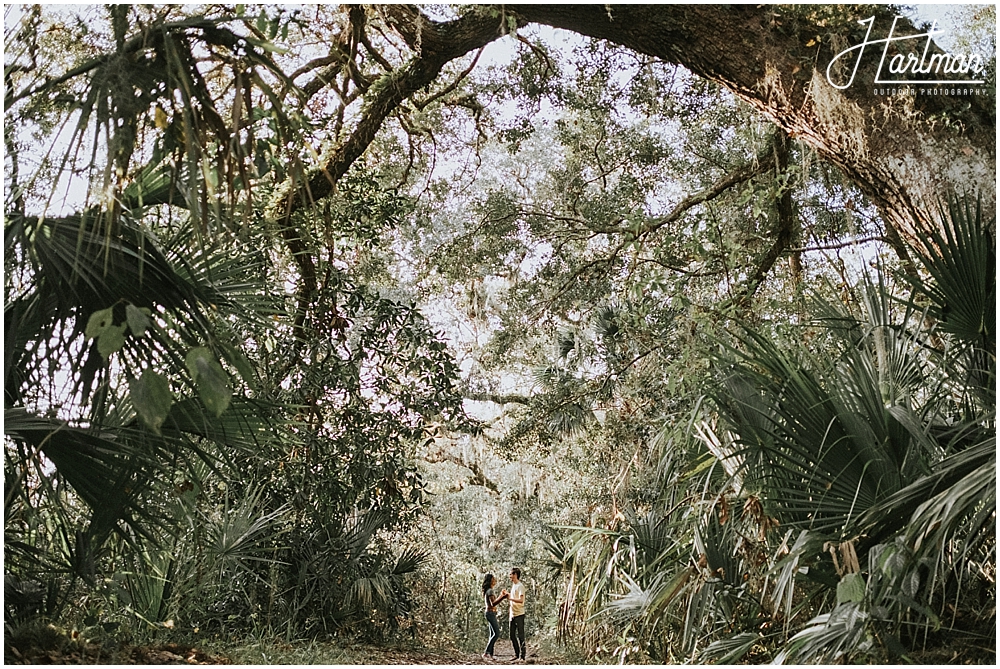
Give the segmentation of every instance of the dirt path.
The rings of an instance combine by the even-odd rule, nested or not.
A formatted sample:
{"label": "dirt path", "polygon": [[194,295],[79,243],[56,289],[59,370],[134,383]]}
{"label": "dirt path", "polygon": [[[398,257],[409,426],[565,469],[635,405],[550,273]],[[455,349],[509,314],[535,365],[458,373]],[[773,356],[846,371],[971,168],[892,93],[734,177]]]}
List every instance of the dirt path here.
{"label": "dirt path", "polygon": [[[495,655],[493,660],[487,660],[478,653],[470,653],[455,649],[396,649],[373,646],[367,647],[356,647],[351,650],[358,655],[358,663],[394,665],[400,664],[419,665],[505,665],[512,664],[514,656],[512,645],[509,640],[498,640],[495,647]],[[525,665],[557,665],[565,663],[564,659],[539,652],[529,645]]]}
{"label": "dirt path", "polygon": [[[4,664],[136,664],[147,665],[180,664],[214,665],[223,664],[370,664],[393,665],[400,664],[423,665],[513,665],[514,651],[509,639],[497,640],[495,658],[489,661],[477,652],[467,652],[454,648],[399,645],[384,646],[354,643],[258,643],[221,649],[204,648],[174,643],[106,648],[78,639],[54,637],[13,644],[4,638]],[[529,644],[526,664],[563,664],[567,661],[549,647],[542,651],[537,645]]]}
{"label": "dirt path", "polygon": [[[21,648],[5,642],[4,664],[91,664],[98,663],[154,665],[175,664],[206,665],[258,663],[262,661],[244,658],[238,651],[231,656],[227,653],[209,652],[187,645],[171,643],[156,645],[119,648],[111,652],[96,645],[85,643],[41,644],[49,647],[45,649],[38,646],[21,644]],[[487,660],[477,653],[448,648],[412,648],[354,644],[331,646],[327,650],[307,658],[297,655],[295,646],[281,643],[268,647],[268,659],[264,662],[325,664],[433,665],[507,665],[513,662],[513,650],[509,640],[498,640],[494,660]],[[565,663],[564,659],[543,653],[529,645],[526,665],[556,665]]]}

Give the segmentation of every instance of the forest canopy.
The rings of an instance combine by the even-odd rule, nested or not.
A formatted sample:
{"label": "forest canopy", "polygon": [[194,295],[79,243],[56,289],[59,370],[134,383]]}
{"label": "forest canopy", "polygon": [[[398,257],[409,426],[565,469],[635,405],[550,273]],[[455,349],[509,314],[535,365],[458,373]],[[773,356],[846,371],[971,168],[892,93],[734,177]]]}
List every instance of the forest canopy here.
{"label": "forest canopy", "polygon": [[[52,623],[99,643],[243,638],[411,640],[469,650],[482,645],[482,576],[520,564],[527,588],[529,644],[547,643],[598,662],[995,662],[996,445],[995,8],[956,5],[947,42],[917,15],[886,5],[396,5],[203,5],[9,6],[5,9],[4,115],[5,659],[26,654],[39,627]],[[962,68],[918,72],[921,54]],[[917,79],[880,84],[905,61]]]}

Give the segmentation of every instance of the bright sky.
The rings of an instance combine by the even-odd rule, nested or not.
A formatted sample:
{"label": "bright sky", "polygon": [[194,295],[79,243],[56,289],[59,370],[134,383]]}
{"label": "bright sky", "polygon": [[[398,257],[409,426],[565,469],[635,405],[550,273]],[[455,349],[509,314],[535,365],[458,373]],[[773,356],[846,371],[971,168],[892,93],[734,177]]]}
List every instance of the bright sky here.
{"label": "bright sky", "polygon": [[[944,4],[932,3],[914,4],[909,8],[913,11],[906,12],[906,16],[915,21],[937,22],[937,29],[945,31],[936,37],[936,41],[941,48],[950,51],[963,47],[965,42],[982,41],[983,34],[979,34],[967,25],[968,15],[976,8],[985,8],[993,5],[973,5],[961,3]],[[992,49],[992,45],[983,43],[977,46],[984,51]],[[984,59],[990,57],[993,53],[981,53]]]}

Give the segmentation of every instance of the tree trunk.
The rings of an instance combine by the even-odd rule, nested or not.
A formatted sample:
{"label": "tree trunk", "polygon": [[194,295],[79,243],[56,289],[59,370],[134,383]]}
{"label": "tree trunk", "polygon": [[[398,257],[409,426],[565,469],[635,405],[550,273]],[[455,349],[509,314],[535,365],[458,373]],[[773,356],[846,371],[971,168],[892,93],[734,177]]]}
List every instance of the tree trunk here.
{"label": "tree trunk", "polygon": [[[840,91],[827,81],[827,66],[836,54],[865,40],[866,27],[857,22],[875,16],[870,39],[885,39],[894,19],[885,7],[857,10],[850,7],[671,5],[571,5],[505,5],[523,19],[614,42],[631,49],[684,66],[696,74],[725,86],[825,159],[841,168],[878,207],[887,225],[911,243],[939,225],[939,202],[949,195],[970,193],[979,196],[987,212],[995,208],[996,182],[995,99],[984,83],[960,86],[981,94],[951,97],[940,93],[958,86],[914,85],[918,95],[892,96],[877,94],[874,83],[883,44],[867,46],[852,85]],[[844,57],[833,70],[839,84],[848,80],[855,59]],[[905,19],[898,22],[894,35],[920,33]],[[927,38],[908,49],[921,53]],[[954,74],[947,77],[966,80],[970,76]]]}

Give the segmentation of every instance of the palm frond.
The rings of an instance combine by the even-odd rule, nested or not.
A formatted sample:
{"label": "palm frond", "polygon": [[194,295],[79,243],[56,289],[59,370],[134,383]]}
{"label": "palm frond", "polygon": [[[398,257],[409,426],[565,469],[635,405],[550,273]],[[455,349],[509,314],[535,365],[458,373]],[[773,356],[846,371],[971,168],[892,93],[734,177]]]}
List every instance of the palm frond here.
{"label": "palm frond", "polygon": [[974,209],[970,198],[949,198],[947,210],[942,207],[942,226],[923,240],[918,258],[931,279],[907,277],[918,292],[930,300],[930,315],[936,319],[941,330],[954,336],[957,344],[950,357],[956,365],[956,372],[964,372],[957,385],[982,409],[996,409],[996,254],[995,241],[996,217],[988,218],[977,200]]}
{"label": "palm frond", "polygon": [[288,530],[277,527],[284,521],[290,509],[289,505],[284,505],[272,511],[267,511],[264,502],[264,488],[260,487],[239,499],[236,505],[231,505],[227,494],[223,513],[209,523],[206,531],[209,538],[207,549],[216,567],[223,570],[237,568],[247,569],[246,565],[247,561],[268,561],[262,557],[261,541],[270,541]]}
{"label": "palm frond", "polygon": [[[106,537],[120,519],[142,534],[144,529],[138,519],[157,523],[156,518],[140,504],[144,489],[151,481],[144,469],[160,460],[158,452],[141,449],[124,435],[106,431],[98,432],[71,426],[63,421],[33,415],[21,408],[9,408],[4,410],[4,428],[6,436],[24,442],[43,454],[92,511],[92,524],[101,537]],[[41,469],[38,473],[45,480],[51,475]]]}
{"label": "palm frond", "polygon": [[794,635],[788,642],[786,646],[775,658],[774,664],[832,663],[853,653],[864,653],[871,649],[873,643],[864,637],[870,615],[859,604],[855,603],[840,604],[830,613],[818,616],[811,620],[806,628]]}
{"label": "palm frond", "polygon": [[[857,532],[867,535],[869,543],[878,543],[903,530],[914,545],[918,546],[928,538],[954,534],[965,520],[976,517],[979,508],[995,508],[995,462],[996,446],[995,438],[987,438],[980,443],[941,460],[928,475],[922,477],[888,497],[879,504],[869,509],[858,519]],[[980,536],[981,525],[986,519],[982,517],[968,533],[970,539]]]}
{"label": "palm frond", "polygon": [[737,664],[756,646],[761,644],[763,638],[759,633],[745,632],[714,641],[701,652],[698,659],[706,663],[728,665]]}
{"label": "palm frond", "polygon": [[951,198],[941,213],[944,223],[939,230],[932,231],[927,238],[921,240],[923,253],[918,258],[933,280],[910,279],[917,289],[931,299],[934,308],[931,314],[939,320],[941,329],[965,341],[995,352],[996,296],[996,268],[995,217],[988,221],[979,202],[974,207],[969,199]]}
{"label": "palm frond", "polygon": [[418,548],[405,548],[401,553],[400,553],[392,570],[392,575],[397,576],[415,572],[426,560],[429,555],[428,552]]}

